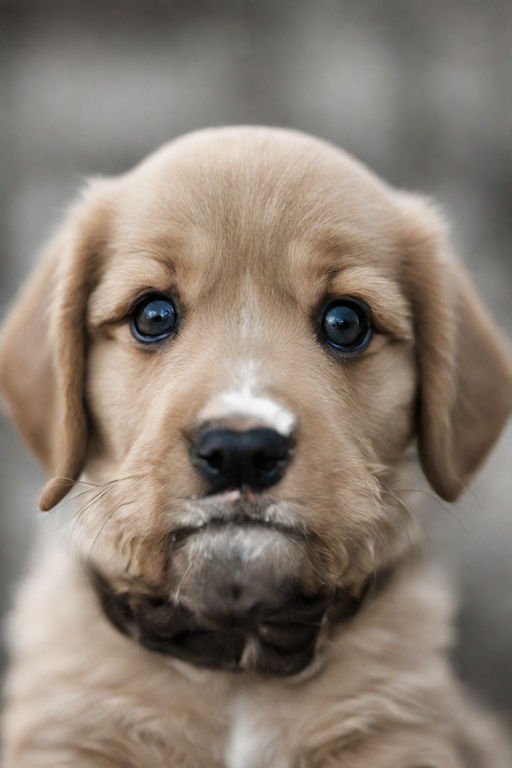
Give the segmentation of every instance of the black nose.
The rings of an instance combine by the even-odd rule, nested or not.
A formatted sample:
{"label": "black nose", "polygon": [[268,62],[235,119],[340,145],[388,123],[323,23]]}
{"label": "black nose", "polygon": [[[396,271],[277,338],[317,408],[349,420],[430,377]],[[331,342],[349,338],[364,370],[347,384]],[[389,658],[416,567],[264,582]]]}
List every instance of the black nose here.
{"label": "black nose", "polygon": [[229,429],[208,429],[198,432],[193,440],[192,460],[214,492],[245,486],[255,490],[261,490],[277,483],[282,477],[291,457],[292,439],[270,428],[257,428],[244,431],[237,431]]}

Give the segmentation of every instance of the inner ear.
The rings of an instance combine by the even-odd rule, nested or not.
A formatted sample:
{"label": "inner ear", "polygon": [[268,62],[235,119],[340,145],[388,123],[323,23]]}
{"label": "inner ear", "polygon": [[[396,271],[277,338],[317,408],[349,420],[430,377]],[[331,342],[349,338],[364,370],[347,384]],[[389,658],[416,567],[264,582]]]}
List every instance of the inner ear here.
{"label": "inner ear", "polygon": [[46,471],[53,476],[41,492],[40,505],[43,510],[49,510],[65,495],[80,473],[87,445],[87,426],[84,402],[85,354],[85,321],[87,300],[107,237],[108,221],[108,206],[105,199],[108,182],[102,180],[89,183],[78,203],[73,206],[44,253],[43,258],[19,296],[7,318],[0,342],[0,387],[9,412],[20,432]]}

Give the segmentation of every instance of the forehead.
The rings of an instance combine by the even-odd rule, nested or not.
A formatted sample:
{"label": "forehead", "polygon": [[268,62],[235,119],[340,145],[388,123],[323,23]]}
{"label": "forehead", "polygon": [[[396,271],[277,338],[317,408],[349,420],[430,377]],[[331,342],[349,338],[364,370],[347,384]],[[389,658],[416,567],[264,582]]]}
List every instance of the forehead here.
{"label": "forehead", "polygon": [[343,152],[312,138],[286,131],[242,128],[199,132],[165,146],[120,180],[111,230],[108,266],[128,274],[143,269],[148,272],[168,270],[180,284],[195,281],[200,274],[203,289],[241,278],[251,277],[287,291],[350,266],[374,266],[389,277],[393,267],[395,205],[392,190],[365,168]]}

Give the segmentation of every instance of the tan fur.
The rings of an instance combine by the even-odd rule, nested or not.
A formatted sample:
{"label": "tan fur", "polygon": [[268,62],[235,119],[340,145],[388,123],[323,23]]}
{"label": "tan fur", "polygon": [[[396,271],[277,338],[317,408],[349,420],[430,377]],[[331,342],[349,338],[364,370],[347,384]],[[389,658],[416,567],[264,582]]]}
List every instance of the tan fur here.
{"label": "tan fur", "polygon": [[[343,768],[506,768],[511,761],[492,724],[466,701],[446,662],[452,623],[448,588],[419,564],[406,566],[349,624],[322,630],[314,664],[296,677],[283,679],[200,669],[148,651],[115,631],[105,619],[81,569],[94,562],[121,590],[135,584],[188,591],[202,565],[201,537],[195,551],[185,549],[169,563],[169,534],[175,524],[209,514],[202,484],[190,462],[185,436],[216,396],[230,389],[248,387],[293,413],[297,420],[297,446],[291,467],[270,494],[266,514],[302,526],[312,534],[303,544],[280,545],[268,568],[294,568],[306,585],[343,586],[357,596],[370,575],[405,554],[419,539],[418,529],[398,495],[398,474],[415,435],[423,468],[434,489],[446,500],[456,499],[493,444],[512,406],[512,368],[502,343],[446,242],[442,220],[426,200],[393,190],[344,153],[312,138],[288,131],[241,128],[198,132],[166,146],[120,178],[94,181],[71,213],[7,321],[0,346],[0,383],[11,416],[52,478],[40,497],[43,510],[54,506],[79,476],[89,483],[65,532],[43,548],[21,593],[10,630],[13,664],[7,681],[4,768],[116,767]],[[369,347],[357,360],[336,360],[316,339],[314,315],[324,296],[357,296],[371,306],[376,332]],[[172,293],[183,315],[178,334],[155,351],[140,348],[130,334],[127,317],[136,299],[152,289]],[[234,413],[230,422],[241,425],[244,415]]]}

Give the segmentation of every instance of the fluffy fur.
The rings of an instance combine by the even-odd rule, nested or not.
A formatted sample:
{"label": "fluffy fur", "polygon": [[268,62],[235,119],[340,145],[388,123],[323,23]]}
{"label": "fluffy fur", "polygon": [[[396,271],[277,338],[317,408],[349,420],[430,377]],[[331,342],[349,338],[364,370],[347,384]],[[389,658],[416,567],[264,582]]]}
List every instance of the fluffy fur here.
{"label": "fluffy fur", "polygon": [[[10,629],[12,663],[7,682],[4,724],[4,768],[202,768],[453,768],[509,768],[512,759],[493,724],[462,693],[445,658],[451,639],[452,604],[446,585],[412,553],[421,535],[400,494],[400,476],[415,445],[428,482],[443,499],[455,500],[490,450],[512,407],[512,369],[502,342],[447,243],[443,221],[428,201],[391,188],[342,151],[299,133],[261,127],[199,131],[165,146],[132,171],[118,178],[93,180],[68,215],[7,320],[0,347],[0,383],[10,415],[51,478],[41,494],[41,509],[50,510],[78,479],[74,514],[65,505],[66,529],[42,547],[20,592]],[[199,610],[208,601],[205,588],[212,566],[234,552],[244,560],[241,578],[249,581],[255,574],[294,575],[309,592],[341,589],[358,600],[373,574],[394,568],[386,586],[368,597],[354,619],[338,624],[328,613],[319,634],[313,663],[288,678],[259,674],[250,648],[238,672],[204,669],[149,650],[117,631],[105,618],[88,576],[92,567],[102,572],[114,591],[130,599],[141,590]],[[280,483],[263,494],[239,492],[209,497],[189,457],[187,435],[204,419],[235,428],[267,425],[297,436],[293,460]],[[326,297],[360,297],[371,309],[375,333],[367,350],[355,359],[341,360],[318,339],[315,316]],[[174,296],[182,318],[176,336],[150,350],[130,334],[128,317],[137,299],[154,290]],[[186,526],[196,532],[178,547],[174,533]],[[211,520],[223,522],[222,532],[210,533]],[[248,526],[237,526],[240,509]]]}

